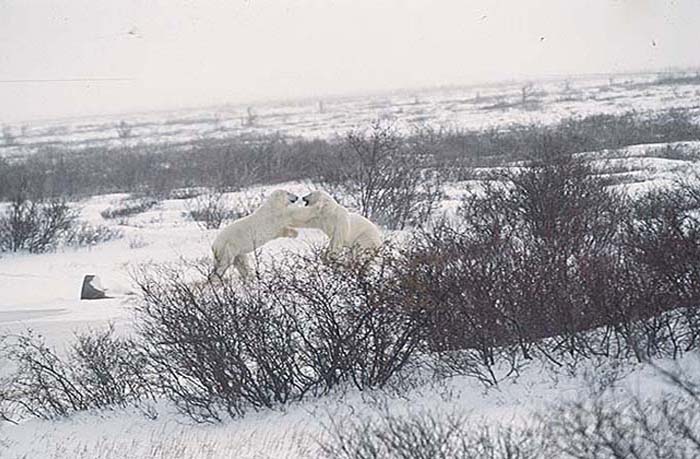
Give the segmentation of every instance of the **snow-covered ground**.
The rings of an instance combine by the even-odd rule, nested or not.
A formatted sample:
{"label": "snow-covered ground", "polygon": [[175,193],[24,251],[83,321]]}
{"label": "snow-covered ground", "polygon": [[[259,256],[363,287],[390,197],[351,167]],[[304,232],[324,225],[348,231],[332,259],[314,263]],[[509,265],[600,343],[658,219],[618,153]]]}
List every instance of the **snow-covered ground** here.
{"label": "snow-covered ground", "polygon": [[[122,232],[122,238],[87,248],[63,248],[51,253],[29,255],[25,253],[3,254],[0,258],[0,334],[15,333],[29,328],[43,334],[50,343],[60,343],[71,335],[73,330],[87,328],[112,322],[119,330],[131,323],[130,302],[134,294],[130,277],[131,269],[139,264],[176,262],[182,259],[197,259],[210,256],[210,247],[217,230],[204,230],[187,216],[188,200],[165,200],[146,212],[125,218],[103,219],[100,212],[127,199],[127,194],[112,194],[92,197],[77,203],[81,211],[81,219],[95,225],[106,225]],[[266,245],[261,257],[271,256],[283,249],[303,248],[319,239],[320,233],[311,230],[303,232],[297,240],[276,240]],[[96,301],[79,300],[82,281],[85,274],[96,274],[112,298]],[[232,204],[247,196],[256,196],[279,186],[299,194],[308,192],[309,186],[301,184],[283,184],[276,187],[261,187],[227,195]]]}
{"label": "snow-covered ground", "polygon": [[[290,406],[283,411],[264,411],[247,415],[244,419],[227,421],[216,425],[193,424],[163,408],[158,419],[151,421],[138,412],[119,411],[81,414],[69,419],[51,422],[32,420],[18,426],[6,425],[0,432],[5,448],[1,456],[9,458],[133,459],[138,458],[173,459],[238,458],[254,459],[319,458],[319,442],[325,438],[332,423],[341,421],[347,417],[374,417],[389,413],[393,415],[434,414],[458,414],[477,425],[498,424],[521,426],[530,423],[537,414],[546,416],[547,407],[563,401],[585,400],[592,394],[586,374],[604,371],[601,366],[591,366],[576,375],[552,377],[550,372],[531,365],[518,379],[487,390],[473,379],[454,378],[437,385],[429,385],[399,397],[376,393],[334,395]],[[641,365],[624,369],[614,390],[606,396],[613,399],[634,396],[654,397],[674,390],[652,367]],[[696,356],[687,356],[678,362],[665,365],[670,369],[681,369],[692,374],[700,370],[700,359]]]}

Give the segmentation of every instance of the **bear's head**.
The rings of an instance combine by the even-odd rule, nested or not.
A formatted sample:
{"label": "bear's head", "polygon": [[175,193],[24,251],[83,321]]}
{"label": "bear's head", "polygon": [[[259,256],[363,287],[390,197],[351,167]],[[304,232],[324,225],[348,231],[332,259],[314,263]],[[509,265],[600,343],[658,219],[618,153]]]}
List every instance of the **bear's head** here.
{"label": "bear's head", "polygon": [[298,196],[292,193],[290,193],[284,190],[274,190],[270,195],[267,200],[265,204],[270,206],[276,209],[284,209],[298,200]]}
{"label": "bear's head", "polygon": [[312,206],[321,209],[332,203],[336,203],[332,196],[326,192],[321,190],[317,190],[310,193],[302,197],[302,200],[306,206]]}

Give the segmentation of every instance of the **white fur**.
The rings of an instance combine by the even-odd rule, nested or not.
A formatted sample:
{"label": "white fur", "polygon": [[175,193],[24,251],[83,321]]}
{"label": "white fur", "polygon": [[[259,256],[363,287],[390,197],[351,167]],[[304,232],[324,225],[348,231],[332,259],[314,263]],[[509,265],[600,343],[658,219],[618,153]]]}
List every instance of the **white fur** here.
{"label": "white fur", "polygon": [[247,254],[255,251],[271,240],[282,237],[296,237],[297,232],[289,228],[287,210],[290,204],[296,200],[297,196],[282,190],[275,190],[263,204],[250,215],[239,219],[235,221],[220,231],[212,245],[215,264],[215,273],[221,276],[233,264],[242,276],[246,277],[249,271]]}
{"label": "white fur", "polygon": [[354,254],[364,251],[377,250],[382,244],[381,232],[378,227],[368,219],[356,213],[352,213],[335,201],[328,193],[316,190],[303,198],[310,204],[306,207],[289,207],[288,212],[290,216],[289,227],[316,228],[321,230],[330,238],[329,249],[331,253],[337,253],[343,248],[350,248]]}

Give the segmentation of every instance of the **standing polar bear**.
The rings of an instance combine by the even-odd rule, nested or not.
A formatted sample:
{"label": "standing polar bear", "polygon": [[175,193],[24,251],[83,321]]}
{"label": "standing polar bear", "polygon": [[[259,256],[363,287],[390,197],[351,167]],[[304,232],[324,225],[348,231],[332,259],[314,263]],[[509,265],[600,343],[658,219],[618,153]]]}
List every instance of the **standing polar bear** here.
{"label": "standing polar bear", "polygon": [[373,251],[381,247],[382,243],[381,233],[378,227],[368,219],[356,213],[352,213],[338,203],[327,193],[323,191],[314,191],[301,198],[306,203],[306,207],[289,207],[289,213],[290,217],[289,226],[294,227],[321,229],[330,239],[329,248],[330,253],[336,254],[343,248],[350,248],[353,255],[363,252]]}
{"label": "standing polar bear", "polygon": [[215,266],[214,272],[221,277],[231,265],[235,266],[242,277],[246,277],[249,272],[247,254],[254,251],[273,239],[284,237],[295,237],[299,234],[289,227],[289,206],[299,199],[296,195],[283,190],[274,190],[264,203],[250,215],[239,219],[235,221],[220,231],[212,245]]}

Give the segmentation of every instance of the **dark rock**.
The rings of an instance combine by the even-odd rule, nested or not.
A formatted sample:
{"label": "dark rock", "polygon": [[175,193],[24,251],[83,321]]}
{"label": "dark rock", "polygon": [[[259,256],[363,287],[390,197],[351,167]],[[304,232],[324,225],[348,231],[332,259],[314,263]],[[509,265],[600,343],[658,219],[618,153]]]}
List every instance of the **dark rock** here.
{"label": "dark rock", "polygon": [[101,285],[99,279],[96,275],[89,275],[84,276],[81,292],[81,299],[98,299],[109,298],[106,294],[105,289]]}

